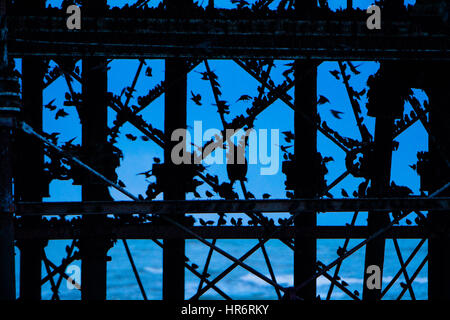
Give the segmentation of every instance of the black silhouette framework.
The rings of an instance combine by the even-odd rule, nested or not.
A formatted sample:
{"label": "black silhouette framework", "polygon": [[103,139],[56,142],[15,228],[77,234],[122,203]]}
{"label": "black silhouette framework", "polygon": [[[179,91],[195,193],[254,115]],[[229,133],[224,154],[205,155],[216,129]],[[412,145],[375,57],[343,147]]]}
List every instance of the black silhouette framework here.
{"label": "black silhouette framework", "polygon": [[[209,290],[215,290],[224,300],[233,298],[217,286],[234,268],[241,267],[272,286],[280,300],[316,300],[317,296],[315,280],[322,275],[331,282],[326,301],[337,288],[354,300],[379,300],[404,276],[399,300],[408,292],[414,301],[413,283],[420,271],[428,264],[429,299],[448,299],[450,282],[444,275],[449,265],[448,245],[449,205],[448,128],[449,47],[448,26],[439,3],[432,5],[419,1],[416,7],[404,8],[401,0],[392,6],[381,4],[383,11],[382,30],[367,30],[365,10],[353,9],[350,0],[347,9],[332,12],[323,1],[280,1],[277,7],[268,8],[274,1],[261,0],[251,4],[235,0],[238,8],[231,10],[215,9],[212,0],[205,9],[187,1],[168,0],[156,8],[147,8],[147,1],[139,0],[121,8],[108,8],[102,0],[82,4],[82,30],[66,30],[65,9],[45,8],[45,1],[37,1],[24,7],[23,2],[2,0],[2,58],[0,142],[4,151],[0,156],[3,235],[1,239],[1,298],[14,298],[14,242],[20,249],[20,298],[39,299],[42,284],[50,282],[54,299],[59,299],[58,290],[63,280],[69,278],[64,269],[74,261],[82,259],[82,299],[106,299],[106,275],[107,253],[117,240],[122,241],[143,298],[147,296],[126,239],[150,239],[163,249],[163,298],[167,300],[185,300],[185,268],[199,278],[198,290],[191,300],[199,299]],[[187,73],[203,63],[207,71],[202,75],[210,84],[223,129],[252,128],[258,115],[279,99],[294,110],[294,132],[285,133],[286,141],[293,143],[292,152],[286,151],[283,172],[286,176],[287,200],[255,200],[246,188],[245,165],[227,167],[231,181],[239,180],[245,199],[239,199],[230,182],[221,182],[201,165],[175,165],[169,160],[173,142],[167,138],[174,129],[186,127]],[[157,181],[149,185],[146,196],[130,194],[115,172],[120,163],[121,151],[114,145],[125,122],[139,130],[146,141],[154,142],[164,150],[164,164],[157,160],[146,176],[154,175]],[[317,116],[317,104],[326,103],[323,96],[317,100],[317,68],[321,61],[337,61],[339,68],[332,74],[345,85],[361,140],[356,140],[340,135]],[[42,131],[42,91],[59,78],[66,80],[68,91],[64,105],[76,107],[82,126],[82,145],[58,144],[57,136]],[[419,121],[429,134],[429,150],[419,154],[415,169],[421,177],[421,196],[413,196],[408,187],[391,184],[390,177],[392,152],[399,146],[393,140]],[[383,269],[386,239],[392,239],[401,268],[390,282],[381,289],[358,291],[351,289],[339,275],[343,260],[365,247],[365,267],[376,264]],[[229,107],[222,95],[218,78],[211,70],[207,59],[232,60],[261,84],[258,96],[242,98],[253,100],[247,112],[227,122]],[[287,288],[279,284],[265,245],[269,239],[278,239],[294,252],[294,286]],[[112,59],[139,58],[139,65],[132,83],[119,94],[107,91],[108,66]],[[346,153],[345,171],[329,184],[324,178],[329,157],[323,157],[317,150],[317,134],[322,134]],[[50,182],[55,179],[71,180],[82,187],[82,202],[42,203]],[[145,59],[166,59],[165,80],[140,97],[134,96],[137,81],[145,73],[151,73]],[[349,83],[350,75],[358,73],[353,60],[375,60],[381,63],[379,71],[369,79],[367,92],[356,92]],[[317,260],[316,239],[345,239],[334,261],[326,265]],[[139,113],[164,94],[165,100],[164,132],[155,128]],[[258,239],[258,243],[240,257],[235,257],[216,244],[217,239]],[[210,248],[202,269],[185,257],[185,239],[195,239]],[[351,222],[344,226],[316,226],[317,212],[354,212]],[[349,175],[365,179],[351,197],[332,199],[329,192]],[[53,263],[45,254],[46,242],[56,239],[72,239],[60,264]],[[185,200],[186,192],[195,192],[200,183],[206,183],[222,200]],[[275,59],[294,60],[284,74],[284,82],[276,85],[270,76]],[[230,260],[230,266],[217,275],[209,275],[212,254],[219,254]],[[375,133],[371,134],[365,125],[360,98],[367,93],[367,115],[376,118]],[[262,251],[269,276],[245,260],[258,250]],[[429,252],[411,275],[406,268],[425,244]],[[398,239],[419,239],[416,247],[407,257],[399,248]],[[193,225],[193,213],[218,213],[218,221],[200,221],[201,225]],[[112,201],[107,188],[112,187],[129,197],[132,201]],[[430,102],[421,105],[410,88],[424,89]],[[250,218],[247,226],[232,218],[228,224],[226,214],[243,213]],[[369,211],[367,226],[354,226],[359,212]],[[269,216],[273,212],[290,212],[290,218],[276,222]],[[107,108],[111,108],[118,114],[112,127],[107,126]],[[15,71],[8,58],[22,58],[22,72]],[[81,83],[82,93],[73,90],[72,81]],[[221,147],[220,137],[205,144]],[[405,115],[403,107],[408,102],[414,111]],[[349,239],[361,239],[357,246],[349,247]],[[65,111],[60,107],[56,116],[65,117]],[[40,275],[42,261],[48,274]],[[162,192],[165,200],[152,200]],[[398,225],[401,220],[408,220],[408,226]],[[81,58],[82,72],[75,66]],[[44,153],[51,159],[44,164]],[[65,219],[75,214],[81,218]],[[294,87],[294,96],[288,93]]]}

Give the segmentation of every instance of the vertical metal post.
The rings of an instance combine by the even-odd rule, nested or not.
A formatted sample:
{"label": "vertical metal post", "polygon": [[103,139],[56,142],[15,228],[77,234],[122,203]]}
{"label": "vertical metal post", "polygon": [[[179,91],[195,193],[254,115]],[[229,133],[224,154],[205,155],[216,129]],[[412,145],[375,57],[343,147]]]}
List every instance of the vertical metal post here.
{"label": "vertical metal post", "polygon": [[[0,284],[0,300],[14,300],[16,295],[15,288],[15,266],[13,210],[12,181],[12,148],[11,144],[12,136],[12,127],[15,120],[14,117],[7,117],[0,106],[0,168],[1,172],[0,179]],[[0,94],[4,93],[3,79],[0,83]],[[5,73],[1,72],[2,76]],[[4,67],[3,64],[0,68]]]}
{"label": "vertical metal post", "polygon": [[[186,128],[187,114],[186,110],[187,98],[187,66],[186,61],[179,59],[166,59],[165,66],[165,79],[166,83],[174,83],[174,85],[167,88],[165,95],[165,135],[169,141],[173,131],[180,128]],[[185,280],[185,270],[184,266],[185,258],[185,239],[168,239],[164,240],[163,257],[163,299],[170,301],[179,300],[184,300]],[[171,151],[176,142],[170,142],[164,151],[164,162],[167,172],[173,172],[164,178],[171,181],[165,181],[164,200],[181,200],[185,199],[185,182],[181,176],[175,176],[174,172],[180,172],[175,170],[175,165],[171,158]],[[169,0],[167,3],[169,12],[176,15],[182,12],[186,12],[192,4],[192,0]],[[179,212],[173,219],[180,220],[184,214]]]}
{"label": "vertical metal post", "polygon": [[[312,119],[316,119],[317,109],[317,68],[314,62],[296,60],[294,72],[295,80],[295,94],[294,129],[295,133],[294,154],[295,177],[296,183],[294,194],[295,198],[313,198],[317,196],[317,182],[319,178],[317,148],[317,131],[312,123],[303,117],[302,113]],[[316,212],[306,212],[299,215],[294,221],[295,229],[294,272],[294,286],[298,285],[312,276],[316,270],[316,239],[311,237],[305,237],[301,230],[306,230],[316,228]],[[301,0],[303,1],[296,0],[295,4],[295,8],[298,14],[303,16],[307,15],[317,7],[317,0]],[[312,281],[296,293],[298,297],[308,300],[312,300],[316,298],[316,282]],[[308,72],[308,76],[302,76],[304,72]],[[315,70],[310,71],[311,67]]]}
{"label": "vertical metal post", "polygon": [[[19,133],[18,136],[16,151],[18,157],[15,169],[15,201],[41,202],[48,185],[44,185],[43,168],[44,157],[42,145],[38,143],[31,137],[24,133]],[[44,64],[42,58],[38,57],[26,57],[22,59],[22,96],[23,108],[22,117],[24,121],[39,131],[42,131],[43,82],[44,74]],[[20,299],[27,300],[41,300],[41,272],[42,248],[46,245],[44,241],[34,239],[21,241],[17,244],[20,249]],[[31,227],[37,227],[41,221],[41,217],[28,217],[22,219],[22,223]],[[39,0],[29,3],[25,1],[20,2],[32,9],[40,9],[45,7],[45,0]]]}
{"label": "vertical metal post", "polygon": [[[82,87],[83,101],[81,112],[83,155],[87,163],[100,172],[105,173],[104,161],[107,139],[107,70],[106,57],[89,57],[82,60],[82,73],[83,83]],[[80,241],[80,250],[82,261],[81,286],[82,290],[82,300],[106,300],[107,257],[106,255],[109,248],[110,239],[94,238],[89,237],[91,230],[104,227],[106,217],[102,216],[95,217],[83,217],[82,237]],[[93,201],[112,200],[107,186],[91,175],[86,175],[83,180],[82,187],[82,201]],[[94,15],[101,14],[106,7],[106,0],[90,0],[83,8],[83,14]]]}
{"label": "vertical metal post", "polygon": [[16,298],[15,277],[14,228],[13,213],[14,209],[13,204],[12,181],[13,183],[12,168],[12,149],[13,129],[16,125],[16,115],[20,109],[18,104],[19,96],[19,86],[17,80],[11,76],[12,73],[8,61],[7,45],[6,4],[6,0],[1,0],[0,3],[0,108],[0,214],[0,300],[13,300]]}
{"label": "vertical metal post", "polygon": [[[177,83],[166,90],[165,99],[165,130],[166,136],[170,139],[171,133],[175,130],[181,128],[186,128],[186,101],[187,81],[186,72],[187,70],[185,61],[180,59],[166,59],[166,83],[172,83],[178,79]],[[185,239],[168,239],[164,240],[163,259],[163,300],[184,300],[184,285],[185,271],[184,267],[185,257]],[[167,188],[164,192],[164,200],[185,200],[185,181],[179,176],[168,176],[164,177],[171,180],[166,182]],[[164,160],[167,172],[175,172],[169,168],[175,167],[171,159],[171,151],[174,144],[169,144],[164,153]],[[177,213],[179,219],[183,213]]]}
{"label": "vertical metal post", "polygon": [[[392,65],[386,62],[381,65],[380,70],[382,74],[380,81],[383,86],[383,90],[377,93],[377,98],[378,104],[374,106],[374,110],[376,119],[375,130],[375,144],[371,160],[370,158],[371,172],[370,171],[371,179],[370,196],[377,197],[388,197],[389,195],[393,141],[394,121],[397,113],[403,109],[403,105],[396,105],[403,103],[399,97],[399,92],[392,89],[395,73]],[[379,267],[381,272],[380,276],[382,279],[384,262],[385,246],[385,239],[381,236],[367,243],[366,250],[364,276],[363,296],[364,300],[379,300],[381,297],[381,289],[369,289],[367,285],[367,279],[371,274],[367,273],[367,268],[372,265]],[[368,224],[369,234],[373,234],[390,223],[389,213],[370,211],[368,214]]]}
{"label": "vertical metal post", "polygon": [[[107,140],[107,104],[106,95],[107,85],[106,60],[103,58],[87,58],[82,61],[83,85],[82,135],[82,140],[83,152],[85,159],[92,167],[100,172],[105,172],[102,163],[98,159],[102,151],[105,150],[104,146]],[[106,254],[109,249],[107,239],[89,238],[90,231],[94,228],[101,228],[105,220],[104,216],[82,217],[83,224],[82,237],[80,240],[80,251],[82,259],[82,273],[81,277],[82,295],[82,300],[106,300]],[[98,182],[92,175],[88,175],[83,179],[82,190],[82,201],[92,201],[111,200],[107,186]]]}
{"label": "vertical metal post", "polygon": [[[15,169],[15,188],[16,200],[21,201],[38,202],[42,201],[44,184],[43,177],[43,146],[24,133],[18,135],[18,141],[16,149],[18,157]],[[32,57],[22,59],[22,85],[23,117],[24,121],[36,129],[42,131],[42,96],[43,66],[42,59]],[[26,300],[40,300],[41,296],[41,255],[44,242],[40,240],[22,240],[18,244],[20,251],[20,298]],[[41,220],[41,217],[28,217],[22,219],[22,224],[33,227],[37,227]]]}
{"label": "vertical metal post", "polygon": [[[313,198],[317,196],[317,183],[320,174],[319,171],[320,162],[317,153],[317,131],[312,123],[306,120],[301,113],[305,114],[313,120],[316,116],[317,110],[316,105],[317,99],[316,95],[317,87],[317,71],[316,66],[311,65],[312,62],[304,62],[296,61],[295,70],[295,103],[294,120],[295,140],[294,147],[295,153],[294,157],[296,188],[294,191],[295,198]],[[316,239],[311,237],[305,237],[302,230],[312,229],[316,227],[316,212],[306,212],[299,215],[294,221],[296,229],[295,236],[294,267],[294,286],[298,285],[313,275],[316,270]],[[312,281],[311,283],[300,290],[297,294],[300,297],[307,300],[315,299],[316,295],[316,282]],[[315,68],[308,77],[303,77],[302,73],[307,72],[311,68]]]}
{"label": "vertical metal post", "polygon": [[[430,127],[429,150],[431,174],[427,178],[430,182],[430,191],[432,193],[450,181],[450,170],[448,166],[450,155],[449,121],[450,117],[450,110],[448,105],[450,97],[450,81],[443,75],[450,70],[450,64],[439,63],[439,66],[434,66],[428,83],[432,83],[432,87],[426,90],[429,99],[430,109],[430,114],[429,119]],[[450,300],[450,276],[448,272],[450,269],[450,212],[437,212],[429,211],[429,217],[431,232],[431,236],[428,243],[429,253],[428,275],[429,295],[429,300]],[[440,196],[450,196],[450,190],[446,189]]]}
{"label": "vertical metal post", "polygon": [[[392,153],[392,143],[394,118],[384,117],[378,116],[376,120],[375,131],[375,146],[372,170],[373,175],[372,180],[371,187],[373,191],[373,196],[383,196],[382,192],[388,190],[390,183],[391,157]],[[385,240],[382,236],[373,240],[367,244],[366,250],[364,284],[363,296],[365,300],[379,300],[381,296],[381,289],[368,289],[366,283],[369,275],[366,271],[369,265],[375,265],[379,267],[381,271],[381,278],[383,273],[385,246]],[[389,213],[385,213],[370,211],[368,215],[368,224],[370,235],[390,223]],[[385,192],[384,196],[388,195]]]}

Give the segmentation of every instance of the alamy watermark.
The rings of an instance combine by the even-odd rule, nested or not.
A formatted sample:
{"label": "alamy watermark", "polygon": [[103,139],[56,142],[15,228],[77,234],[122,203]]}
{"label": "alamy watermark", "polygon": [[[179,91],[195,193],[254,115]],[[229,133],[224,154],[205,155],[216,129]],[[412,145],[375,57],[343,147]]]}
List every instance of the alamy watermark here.
{"label": "alamy watermark", "polygon": [[67,28],[70,30],[80,30],[81,28],[81,8],[76,5],[71,5],[67,7],[66,12],[68,14],[70,14],[66,21]]}
{"label": "alamy watermark", "polygon": [[381,274],[381,270],[379,266],[375,265],[369,265],[367,268],[366,272],[369,276],[367,277],[366,284],[367,288],[370,290],[378,289],[379,291],[381,288],[381,281],[382,283]]}
{"label": "alamy watermark", "polygon": [[[193,133],[193,137],[187,129],[178,129],[173,131],[171,137],[171,141],[178,142],[172,149],[171,154],[172,163],[177,165],[184,164],[202,164],[206,165],[219,164],[260,164],[260,175],[275,175],[279,170],[279,129],[270,129],[254,129],[242,130],[226,129],[224,138],[222,130],[211,128],[203,132],[202,121],[194,121]],[[202,147],[204,142],[207,142],[205,148]]]}
{"label": "alamy watermark", "polygon": [[66,285],[69,290],[75,290],[73,289],[81,290],[81,270],[79,266],[75,265],[69,265],[66,270],[67,277],[66,281]]}
{"label": "alamy watermark", "polygon": [[381,28],[381,10],[379,6],[375,5],[371,5],[367,10],[366,12],[370,15],[366,21],[366,25],[369,30],[375,30],[373,29],[380,30]]}

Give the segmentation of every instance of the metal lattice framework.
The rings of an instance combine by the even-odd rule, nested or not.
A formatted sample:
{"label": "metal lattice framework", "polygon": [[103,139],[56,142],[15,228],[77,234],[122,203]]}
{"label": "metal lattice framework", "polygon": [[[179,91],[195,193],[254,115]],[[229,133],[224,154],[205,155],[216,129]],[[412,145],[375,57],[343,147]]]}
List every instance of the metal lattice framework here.
{"label": "metal lattice framework", "polygon": [[[121,9],[106,9],[105,1],[97,0],[81,6],[86,13],[81,31],[67,31],[64,9],[45,8],[45,1],[37,1],[28,12],[20,10],[21,1],[3,1],[2,21],[4,52],[2,64],[0,122],[1,165],[2,229],[0,257],[2,286],[1,299],[14,297],[13,240],[21,250],[20,298],[39,299],[41,286],[49,281],[55,300],[63,279],[70,279],[65,270],[73,261],[82,260],[81,299],[106,299],[106,254],[118,239],[122,241],[143,299],[148,297],[126,239],[150,239],[163,250],[163,300],[199,299],[211,289],[227,301],[233,296],[219,288],[219,282],[239,266],[271,286],[279,299],[317,299],[316,279],[323,276],[331,282],[325,299],[330,300],[334,290],[339,289],[350,299],[380,300],[403,275],[405,281],[398,299],[408,294],[415,301],[414,280],[428,262],[429,298],[446,299],[450,298],[449,281],[440,277],[448,267],[449,188],[448,133],[448,79],[441,77],[448,70],[449,50],[448,24],[420,14],[420,8],[386,7],[388,14],[381,31],[370,32],[365,26],[366,12],[352,9],[334,12],[311,1],[296,5],[291,1],[281,1],[276,10],[268,9],[273,1],[261,1],[233,10],[214,9],[213,0],[205,9],[186,1],[171,0],[157,8],[146,8],[147,1],[139,1]],[[292,141],[293,153],[286,151],[283,172],[286,176],[287,200],[255,200],[247,189],[245,174],[238,179],[244,199],[239,199],[234,180],[222,182],[202,165],[175,165],[169,156],[175,143],[168,138],[175,129],[186,127],[187,75],[198,66],[204,67],[203,80],[209,82],[223,131],[253,128],[257,117],[276,102],[281,101],[294,111],[294,133],[286,133],[286,141]],[[164,163],[155,163],[147,176],[156,176],[156,182],[149,184],[145,197],[129,192],[116,174],[121,152],[116,146],[123,127],[127,122],[164,151]],[[321,120],[317,111],[317,69],[320,62],[334,59],[338,68],[333,76],[345,86],[360,137],[357,141],[344,136]],[[412,196],[409,188],[390,184],[391,160],[396,138],[419,121],[429,135],[429,151],[421,154],[416,169],[421,178],[421,196]],[[74,106],[80,118],[83,136],[81,145],[58,143],[56,136],[44,132],[42,124],[42,92],[58,79],[63,79],[67,86],[65,106]],[[400,269],[383,289],[355,291],[340,276],[343,261],[359,250],[365,250],[365,267],[378,264],[383,270],[386,239],[392,239]],[[246,113],[228,120],[229,107],[222,96],[219,79],[211,69],[209,58],[231,60],[259,83],[258,91]],[[367,93],[355,91],[348,80],[357,71],[351,60],[380,60],[380,70],[368,80],[368,116],[375,117],[375,133],[367,129],[360,99]],[[280,285],[266,246],[270,239],[276,239],[292,250],[294,258],[294,284],[291,288]],[[117,94],[107,91],[108,68],[112,61],[120,58],[139,59],[139,65],[130,85]],[[55,179],[71,180],[82,187],[82,202],[41,202],[50,181]],[[328,184],[324,179],[330,159],[321,155],[317,147],[317,134],[322,135],[345,153],[345,171]],[[143,96],[135,97],[136,86],[148,63],[147,59],[166,59],[165,79]],[[140,113],[163,95],[165,100],[164,132],[156,128]],[[317,239],[344,239],[334,260],[326,264],[317,259]],[[258,243],[237,258],[217,244],[217,239],[257,239]],[[196,265],[185,254],[185,239],[195,239],[209,248],[203,268]],[[317,226],[318,212],[354,212],[351,222],[343,226]],[[364,179],[351,198],[333,199],[330,192],[349,176]],[[72,239],[60,264],[50,260],[45,250],[48,240]],[[202,183],[223,200],[185,200],[186,194]],[[213,254],[219,254],[230,261],[230,266],[212,277],[209,273]],[[198,291],[191,297],[185,297],[185,268],[199,279]],[[283,74],[283,81],[277,84],[271,75],[277,59],[294,60]],[[205,159],[214,148],[222,148],[224,141],[219,138],[207,142],[195,156]],[[400,250],[398,239],[419,239],[416,248],[408,255]],[[429,250],[414,272],[408,272],[407,267],[426,243]],[[263,255],[268,274],[246,260],[259,250]],[[217,220],[197,223],[190,214],[217,214]],[[133,201],[112,201],[108,187],[114,188]],[[410,88],[424,89],[430,102],[421,104]],[[233,219],[227,222],[227,214],[242,213],[249,219],[246,225]],[[22,72],[14,71],[7,57],[22,59]],[[368,212],[367,226],[355,225],[360,212]],[[108,106],[117,114],[112,126],[107,125]],[[271,213],[290,213],[289,218],[273,221]],[[404,103],[412,105],[413,112],[404,114]],[[39,183],[31,187],[26,181],[31,178]],[[81,93],[74,89],[74,82],[82,87]],[[415,216],[406,226],[399,223]],[[21,94],[17,82],[17,75],[21,78]],[[356,245],[350,245],[350,239],[359,239]],[[47,274],[41,275],[42,261]],[[164,195],[163,200],[153,200],[160,194]],[[81,59],[82,73],[77,65]]]}

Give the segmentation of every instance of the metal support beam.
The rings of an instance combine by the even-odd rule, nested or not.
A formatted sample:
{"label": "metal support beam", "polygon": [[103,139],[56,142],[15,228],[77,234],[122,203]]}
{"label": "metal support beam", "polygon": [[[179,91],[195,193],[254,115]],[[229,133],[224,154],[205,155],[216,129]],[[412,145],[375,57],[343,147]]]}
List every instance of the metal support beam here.
{"label": "metal support beam", "polygon": [[[381,192],[388,189],[390,184],[391,157],[392,149],[392,137],[394,120],[391,118],[380,118],[376,119],[375,140],[375,153],[374,157],[376,165],[373,166],[373,177],[371,185],[374,192]],[[365,285],[367,278],[370,274],[366,273],[368,266],[375,265],[379,267],[381,271],[383,270],[385,249],[385,241],[384,237],[380,237],[367,244],[366,251],[364,278]],[[370,211],[368,217],[368,224],[370,233],[375,232],[388,224],[390,220],[389,213],[378,212]],[[364,285],[363,295],[365,300],[378,300],[381,296],[381,290],[375,289],[370,290]]]}
{"label": "metal support beam", "polygon": [[[450,169],[447,164],[450,158],[450,149],[449,126],[448,122],[450,118],[449,102],[450,96],[450,81],[443,75],[450,71],[450,64],[430,65],[428,84],[431,86],[426,91],[429,99],[430,111],[429,121],[430,127],[429,150],[431,172],[429,177],[425,177],[431,182],[431,193],[437,189],[440,182],[450,180]],[[450,270],[450,215],[450,211],[446,210],[444,216],[435,211],[429,211],[430,226],[432,231],[428,246],[429,251],[428,270],[428,293],[430,300],[450,300],[450,276],[447,271]],[[450,189],[443,192],[442,196],[450,196]]]}
{"label": "metal support beam", "polygon": [[[165,95],[165,113],[164,131],[167,138],[169,139],[174,131],[181,128],[186,128],[187,114],[186,108],[187,102],[187,62],[181,59],[167,59],[165,63],[165,83],[176,83],[172,86],[167,88]],[[163,241],[163,300],[172,301],[180,301],[184,300],[185,286],[185,270],[184,266],[185,258],[185,239],[169,239]],[[181,200],[185,199],[185,182],[182,177],[172,174],[166,176],[164,195],[164,200]],[[176,166],[173,162],[171,157],[172,149],[176,142],[169,141],[164,150],[164,165],[172,169],[167,171],[173,173]],[[168,9],[173,11],[182,10],[188,10],[188,6],[191,1],[179,0],[170,0],[168,3]],[[177,211],[174,215],[174,219],[179,222],[184,214],[184,211]]]}
{"label": "metal support beam", "polygon": [[[44,178],[43,169],[44,160],[43,147],[41,143],[36,143],[35,139],[29,135],[23,132],[19,132],[17,136],[17,142],[15,146],[17,158],[14,175],[15,179],[15,200],[21,201],[40,202],[48,190],[48,184]],[[44,66],[43,58],[37,57],[26,57],[22,59],[22,105],[23,103],[22,119],[38,130],[42,132],[42,122]],[[16,242],[20,250],[20,299],[25,300],[41,300],[41,292],[42,249],[47,241],[33,239]],[[40,9],[45,7],[45,0],[39,0],[31,2],[21,0],[22,5],[26,6],[30,9]],[[41,221],[41,217],[29,217],[22,219],[21,224],[32,227],[38,227]]]}
{"label": "metal support beam", "polygon": [[[11,143],[12,137],[12,130],[11,126],[6,126],[0,123],[0,166],[1,170],[0,181],[0,284],[0,300],[14,300],[16,296],[15,287],[15,270],[14,237],[13,215],[12,208],[13,201],[12,188],[12,147]],[[13,121],[13,118],[4,118],[3,114],[0,114],[0,122],[7,121]],[[5,91],[4,81],[0,81],[0,94]],[[7,75],[3,72],[1,72],[2,77]],[[0,65],[0,68],[4,68],[4,65]],[[3,113],[1,107],[0,112]]]}
{"label": "metal support beam", "polygon": [[[294,146],[294,176],[290,179],[295,179],[294,194],[295,198],[316,198],[318,194],[318,183],[320,176],[317,153],[317,130],[311,122],[305,120],[305,116],[311,119],[315,119],[317,114],[317,68],[314,61],[302,62],[296,59],[294,68],[295,86],[294,133],[295,137]],[[294,241],[295,245],[294,252],[294,286],[297,286],[312,276],[316,272],[317,248],[317,239],[306,237],[301,230],[311,230],[317,226],[316,211],[304,211],[293,220],[296,231]],[[317,7],[317,0],[295,1],[295,8],[298,15],[307,15]],[[316,281],[312,281],[296,292],[297,297],[307,300],[314,300],[316,296]],[[308,76],[302,76],[304,72],[308,72]],[[309,72],[312,67],[313,71]]]}
{"label": "metal support beam", "polygon": [[13,191],[12,187],[13,177],[12,166],[13,160],[12,149],[13,129],[16,124],[16,116],[19,110],[18,102],[20,89],[16,79],[12,75],[12,69],[8,62],[8,58],[6,42],[7,31],[6,20],[6,0],[1,0],[0,3],[0,107],[0,168],[1,172],[0,177],[0,300],[15,300],[16,296],[15,279],[14,227],[13,218]]}
{"label": "metal support beam", "polygon": [[[167,90],[165,97],[165,133],[169,138],[174,130],[186,127],[186,93],[187,87],[186,76],[183,76],[186,63],[182,60],[171,59],[166,61],[166,81],[169,82],[181,76],[182,78],[177,84]],[[175,240],[165,240],[163,252],[163,300],[184,300],[184,277],[185,241],[181,239]],[[166,181],[167,188],[164,192],[164,200],[179,200],[185,198],[185,183],[181,177],[171,176],[164,177],[171,180],[170,183]],[[173,144],[171,143],[165,148],[164,157],[165,165],[172,167],[176,166],[172,164],[171,153]],[[175,214],[179,216],[184,214],[182,211],[177,211]]]}
{"label": "metal support beam", "polygon": [[[16,147],[16,153],[18,157],[15,169],[15,189],[16,199],[22,201],[41,201],[48,185],[45,181],[43,173],[43,167],[44,157],[42,144],[36,143],[36,139],[22,132],[18,136]],[[42,107],[43,63],[42,59],[33,57],[27,57],[22,60],[22,85],[23,119],[35,128],[42,131]],[[17,244],[20,249],[20,298],[26,300],[40,300],[41,296],[41,253],[45,242],[39,241],[31,240],[29,241],[22,241]],[[22,220],[22,224],[28,224],[31,226],[38,226],[41,219],[38,217],[30,217]]]}
{"label": "metal support beam", "polygon": [[[12,205],[12,159],[11,154],[12,150],[11,141],[13,128],[1,125],[0,128],[0,144],[1,148],[0,155],[0,166],[1,170],[0,181],[0,284],[0,300],[14,300],[16,296],[15,287],[15,268],[14,237],[13,212],[11,211]],[[1,114],[0,122],[4,120]],[[0,82],[0,87],[3,87],[3,83]]]}
{"label": "metal support beam", "polygon": [[[303,62],[296,60],[294,68],[295,88],[294,133],[295,137],[294,146],[294,176],[290,179],[295,179],[294,194],[295,198],[316,198],[318,194],[318,183],[320,176],[317,149],[317,130],[311,122],[305,120],[304,114],[309,119],[316,119],[317,111],[317,72],[316,61]],[[317,223],[316,212],[312,211],[304,211],[293,220],[296,228],[294,258],[294,286],[297,286],[312,276],[316,270],[316,263],[317,243],[316,239],[305,237],[302,229],[314,229]],[[295,1],[295,8],[298,15],[307,15],[317,8],[317,0]],[[308,285],[297,291],[295,295],[306,300],[314,300],[316,296],[316,281],[311,281]],[[304,72],[308,72],[308,76],[302,76]],[[312,67],[313,71],[309,72]]]}
{"label": "metal support beam", "polygon": [[[99,172],[105,172],[104,161],[107,138],[107,79],[106,58],[93,57],[82,60],[83,84],[82,88],[83,100],[80,118],[82,125],[82,143],[83,153],[87,163]],[[102,227],[106,217],[83,217],[81,233],[88,237],[80,238],[80,249],[82,264],[81,284],[82,288],[81,300],[106,300],[107,257],[106,255],[109,248],[109,240],[104,238],[91,238],[87,235],[92,234],[92,230]],[[112,200],[106,185],[101,183],[90,175],[86,175],[82,183],[82,201],[91,201]],[[90,0],[82,10],[88,14],[99,14],[106,8],[106,0]]]}
{"label": "metal support beam", "polygon": [[165,58],[176,57],[183,58],[194,57],[199,58],[238,59],[236,58],[339,60],[394,60],[437,61],[450,60],[450,41],[445,31],[434,26],[426,27],[427,22],[416,18],[413,20],[409,17],[396,21],[383,20],[383,29],[375,31],[366,29],[367,14],[362,10],[352,18],[340,16],[336,14],[315,17],[305,16],[298,20],[279,18],[238,17],[221,12],[221,18],[213,19],[206,17],[191,18],[182,10],[178,10],[185,15],[176,19],[172,18],[155,17],[155,13],[146,17],[83,17],[83,29],[74,33],[67,30],[65,12],[59,17],[52,14],[31,17],[23,16],[10,17],[8,23],[11,30],[9,37],[11,55],[20,57],[25,55],[86,57],[87,56],[105,56],[109,58]]}
{"label": "metal support beam", "polygon": [[[296,187],[294,194],[296,198],[316,198],[318,195],[318,182],[320,179],[320,173],[319,171],[320,163],[317,152],[317,131],[314,125],[310,122],[306,121],[302,113],[307,115],[310,119],[315,119],[317,111],[316,107],[317,95],[316,91],[317,85],[317,70],[315,66],[311,66],[316,62],[302,62],[296,61],[295,70],[295,101],[294,122],[295,140],[294,147],[295,153],[294,158],[295,174],[294,176]],[[316,211],[304,211],[293,221],[298,231],[295,238],[294,267],[294,286],[299,284],[312,276],[316,270],[316,239],[306,238],[300,230],[312,228],[316,226]],[[316,283],[313,281],[296,293],[300,297],[307,300],[311,300],[316,298]],[[302,73],[306,72],[311,68],[315,68],[310,76],[302,77]]]}
{"label": "metal support beam", "polygon": [[[381,65],[380,70],[383,88],[383,91],[377,91],[377,103],[374,110],[376,118],[373,156],[370,160],[371,165],[370,170],[371,185],[369,195],[373,196],[386,197],[390,196],[389,195],[393,141],[394,120],[395,116],[393,110],[403,110],[403,105],[395,105],[402,102],[399,98],[399,90],[394,91],[391,86],[395,83],[395,72],[392,68],[392,64],[385,63]],[[385,238],[380,236],[367,244],[365,260],[364,277],[363,296],[364,300],[379,300],[381,297],[381,289],[368,289],[367,285],[367,279],[371,274],[366,272],[367,268],[372,265],[379,266],[382,278],[385,252]],[[370,211],[368,215],[368,227],[371,234],[387,226],[390,223],[389,212],[378,212]],[[378,97],[382,94],[384,96]]]}
{"label": "metal support beam", "polygon": [[[88,58],[83,61],[82,66],[84,83],[83,88],[83,97],[84,95],[82,114],[81,120],[82,124],[82,141],[83,151],[87,161],[92,167],[100,172],[104,172],[101,161],[98,160],[99,153],[105,150],[107,127],[107,102],[106,98],[107,84],[106,60],[103,58]],[[80,240],[80,251],[82,258],[82,300],[106,300],[106,254],[109,248],[106,239],[92,238],[94,239],[84,238]],[[86,175],[82,187],[82,197],[83,201],[88,201],[111,200],[107,186],[99,183],[90,175]],[[104,221],[104,217],[83,217],[83,224],[82,233],[91,234],[93,228],[101,228]]]}
{"label": "metal support beam", "polygon": [[171,214],[175,212],[194,213],[232,213],[257,212],[271,213],[286,212],[303,212],[307,211],[330,212],[369,211],[369,210],[386,211],[400,210],[407,211],[420,210],[424,211],[431,210],[443,213],[450,207],[450,197],[425,198],[421,197],[407,197],[403,198],[355,198],[311,199],[235,200],[194,200],[164,201],[157,200],[136,202],[132,201],[103,201],[69,202],[21,203],[15,203],[17,216],[44,215],[101,215],[112,214],[116,215],[149,214]]}

